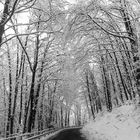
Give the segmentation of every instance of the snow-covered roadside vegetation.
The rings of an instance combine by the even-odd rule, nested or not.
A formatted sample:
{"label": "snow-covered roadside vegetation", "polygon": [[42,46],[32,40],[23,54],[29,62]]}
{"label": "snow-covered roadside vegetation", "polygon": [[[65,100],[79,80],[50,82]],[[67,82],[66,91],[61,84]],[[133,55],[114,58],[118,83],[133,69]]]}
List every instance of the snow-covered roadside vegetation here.
{"label": "snow-covered roadside vegetation", "polygon": [[107,112],[103,114],[101,114],[97,117],[96,117],[95,121],[91,121],[82,129],[82,133],[86,136],[88,140],[127,140],[140,140],[140,107],[133,104],[129,105],[130,104],[126,105],[116,108],[111,112]]}

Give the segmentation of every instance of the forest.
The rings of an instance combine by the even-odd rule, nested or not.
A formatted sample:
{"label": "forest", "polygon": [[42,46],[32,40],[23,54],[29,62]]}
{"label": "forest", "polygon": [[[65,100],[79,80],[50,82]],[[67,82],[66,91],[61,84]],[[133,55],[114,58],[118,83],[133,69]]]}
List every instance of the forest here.
{"label": "forest", "polygon": [[105,110],[109,112],[114,108],[130,102],[140,104],[140,19],[140,0],[52,0],[0,0],[0,98],[0,133],[1,137],[9,137],[16,133],[29,133],[44,130],[51,127],[60,128],[71,126],[80,126],[84,124],[90,119],[95,119],[97,114]]}

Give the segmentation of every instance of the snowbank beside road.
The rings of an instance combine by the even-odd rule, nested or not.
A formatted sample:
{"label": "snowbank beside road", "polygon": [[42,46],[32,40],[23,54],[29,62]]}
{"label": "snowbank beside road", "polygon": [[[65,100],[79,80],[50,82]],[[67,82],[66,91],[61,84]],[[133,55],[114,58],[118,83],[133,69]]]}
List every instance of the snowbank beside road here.
{"label": "snowbank beside road", "polygon": [[113,110],[112,112],[104,113],[104,115],[101,114],[97,117],[96,117],[95,121],[90,121],[87,125],[86,124],[82,130],[82,133],[86,136],[88,140],[140,140],[140,106],[130,105],[126,105],[122,106]]}

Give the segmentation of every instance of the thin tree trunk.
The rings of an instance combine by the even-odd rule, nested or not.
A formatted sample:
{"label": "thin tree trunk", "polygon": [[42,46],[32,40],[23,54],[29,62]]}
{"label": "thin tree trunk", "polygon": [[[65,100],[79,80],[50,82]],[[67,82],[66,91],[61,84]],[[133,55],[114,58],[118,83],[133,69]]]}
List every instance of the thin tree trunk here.
{"label": "thin tree trunk", "polygon": [[90,105],[92,115],[93,119],[95,119],[94,108],[92,99],[90,91],[89,83],[89,79],[88,72],[85,73],[86,79],[86,86],[88,94]]}
{"label": "thin tree trunk", "polygon": [[22,52],[22,59],[21,57],[22,65],[22,76],[21,77],[22,81],[21,85],[20,98],[20,106],[19,119],[19,123],[21,126],[22,120],[22,116],[23,104],[22,106],[23,102],[23,85],[24,75],[24,71],[25,67],[24,69],[25,63],[25,56]]}
{"label": "thin tree trunk", "polygon": [[[34,115],[35,107],[34,100],[35,102],[35,94],[34,96],[35,92],[34,90],[35,86],[36,74],[37,64],[38,66],[38,60],[39,46],[39,35],[37,35],[36,38],[36,47],[34,57],[35,57],[34,59],[34,63],[32,73],[32,77],[30,91],[28,104],[27,108],[27,112],[29,113],[28,121],[27,125],[28,123],[27,131],[30,132],[32,132],[30,131],[34,128],[34,124],[35,116],[32,115]],[[30,110],[29,112],[29,108],[30,106]]]}
{"label": "thin tree trunk", "polygon": [[[4,98],[4,102],[3,100],[4,104],[4,108],[6,109],[7,105],[6,104],[6,87],[5,78],[3,75],[3,88]],[[6,119],[8,118],[4,117],[4,134],[6,138]],[[6,110],[5,110],[4,115],[7,116],[7,114]],[[3,74],[4,75],[4,71]]]}
{"label": "thin tree trunk", "polygon": [[[16,70],[16,75],[15,88],[15,92],[14,96],[13,103],[12,116],[10,124],[11,122],[11,129],[13,132],[14,128],[14,123],[15,113],[17,101],[18,89],[18,83],[19,85],[18,81],[19,75],[18,76],[19,72],[19,67],[18,69],[19,65],[19,49],[17,46],[17,57]],[[13,133],[12,131],[11,134]],[[20,67],[20,69],[21,69],[21,68]]]}
{"label": "thin tree trunk", "polygon": [[7,134],[5,135],[9,136],[8,135],[13,133],[13,130],[11,128],[11,124],[10,123],[12,118],[11,114],[12,112],[11,113],[12,109],[12,75],[11,64],[10,51],[8,47],[7,46],[8,55],[8,59],[9,73],[9,88],[8,103],[8,115],[7,126],[7,130],[6,128]]}

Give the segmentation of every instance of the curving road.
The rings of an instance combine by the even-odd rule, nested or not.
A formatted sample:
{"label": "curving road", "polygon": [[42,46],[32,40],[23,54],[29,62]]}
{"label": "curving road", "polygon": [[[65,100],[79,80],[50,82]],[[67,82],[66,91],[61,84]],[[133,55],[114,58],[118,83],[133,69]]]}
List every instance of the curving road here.
{"label": "curving road", "polygon": [[61,131],[57,134],[46,140],[88,140],[81,134],[80,129],[82,128],[73,128],[69,129],[66,129]]}

